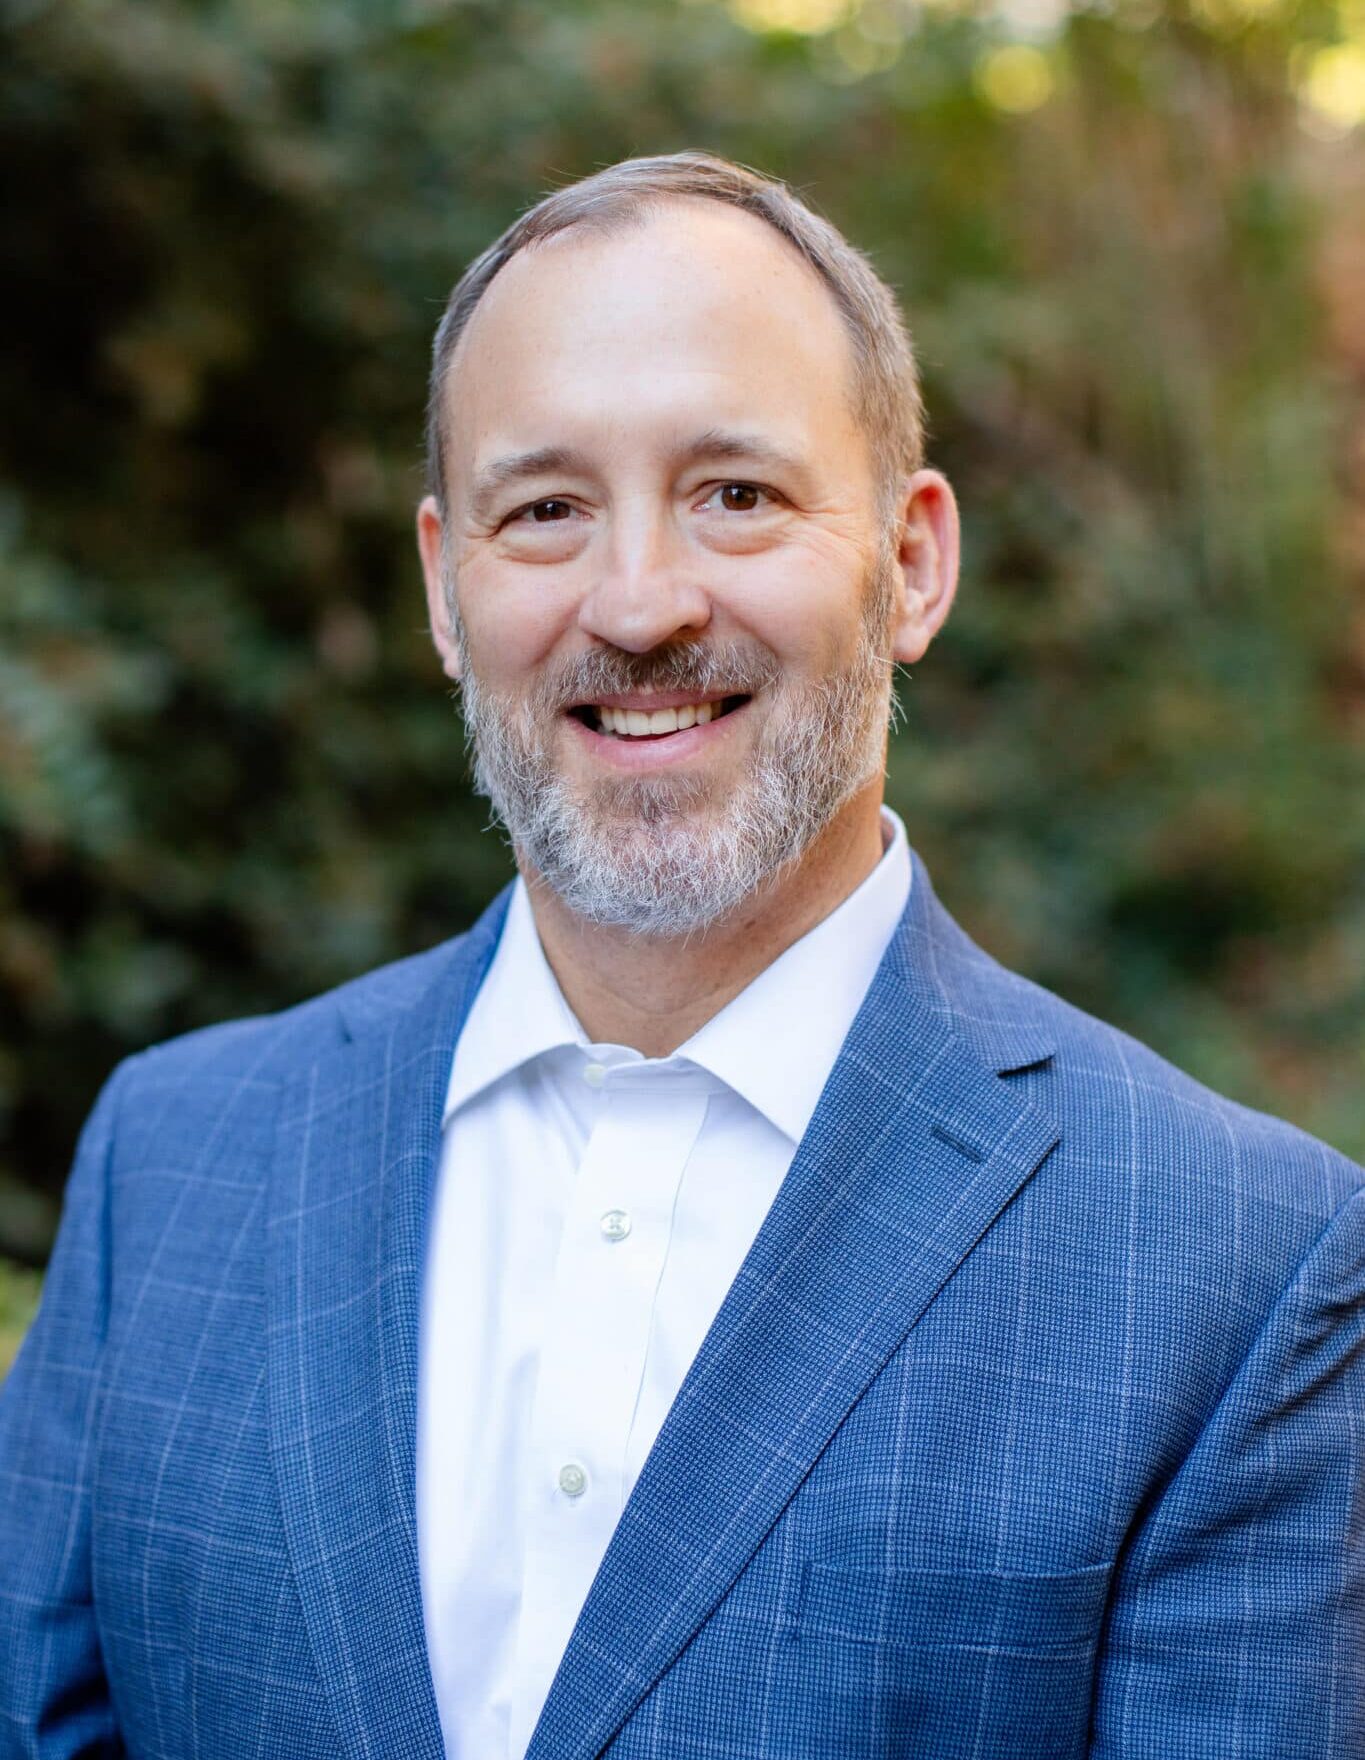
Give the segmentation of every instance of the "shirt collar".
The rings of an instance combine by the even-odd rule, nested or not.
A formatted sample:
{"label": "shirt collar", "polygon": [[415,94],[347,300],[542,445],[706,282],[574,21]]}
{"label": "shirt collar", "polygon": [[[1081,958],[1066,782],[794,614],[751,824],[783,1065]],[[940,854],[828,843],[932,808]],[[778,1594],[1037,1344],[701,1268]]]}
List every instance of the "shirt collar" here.
{"label": "shirt collar", "polygon": [[789,948],[681,1047],[678,1053],[707,1069],[740,1094],[795,1144],[801,1139],[909,897],[913,869],[905,828],[899,816],[883,805],[882,824],[888,839],[879,863],[847,899]]}
{"label": "shirt collar", "polygon": [[564,1045],[586,1045],[586,1040],[543,953],[524,881],[517,877],[495,955],[475,997],[456,1046],[443,1116],[443,1125],[457,1107],[526,1062]]}
{"label": "shirt collar", "polygon": [[[834,911],[799,939],[668,1059],[648,1060],[626,1047],[591,1046],[594,1058],[643,1066],[704,1069],[744,1098],[795,1144],[800,1140],[907,901],[913,876],[905,826],[892,809],[882,806],[884,852],[876,867]],[[565,1045],[589,1052],[589,1042],[565,1000],[542,950],[524,881],[517,879],[495,957],[471,1008],[455,1051],[443,1117],[523,1064]]]}

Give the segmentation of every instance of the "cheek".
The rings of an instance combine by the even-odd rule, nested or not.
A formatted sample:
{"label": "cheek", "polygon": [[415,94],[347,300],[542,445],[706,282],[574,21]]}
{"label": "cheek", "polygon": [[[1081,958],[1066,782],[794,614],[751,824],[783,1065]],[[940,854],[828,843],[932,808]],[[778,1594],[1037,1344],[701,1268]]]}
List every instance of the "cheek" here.
{"label": "cheek", "polygon": [[473,569],[460,576],[459,601],[472,663],[486,680],[502,679],[513,681],[542,665],[560,645],[574,621],[575,604],[568,595],[540,576],[532,584],[490,568]]}
{"label": "cheek", "polygon": [[785,666],[820,673],[836,665],[854,648],[862,628],[863,587],[860,580],[850,580],[845,572],[836,572],[808,554],[790,553],[773,564],[741,572],[725,602],[732,621],[771,650]]}

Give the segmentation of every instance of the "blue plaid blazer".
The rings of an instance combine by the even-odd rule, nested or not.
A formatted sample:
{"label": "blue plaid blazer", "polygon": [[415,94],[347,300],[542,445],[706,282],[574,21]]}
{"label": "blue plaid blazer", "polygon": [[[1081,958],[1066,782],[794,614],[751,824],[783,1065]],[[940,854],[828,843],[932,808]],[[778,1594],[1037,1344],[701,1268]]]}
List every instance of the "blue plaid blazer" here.
{"label": "blue plaid blazer", "polygon": [[[1296,1129],[1218,1098],[1133,1041],[997,966],[952,923],[919,865],[909,904],[790,1170],[647,1460],[568,1645],[530,1748],[531,1760],[865,1759],[1361,1760],[1365,1745],[1365,1173]],[[115,1072],[83,1133],[42,1308],[0,1400],[0,1756],[134,1755],[163,1760],[436,1760],[443,1750],[424,1642],[414,1507],[416,1349],[425,1224],[451,1053],[503,921],[501,900],[467,936],[275,1017],[217,1027],[138,1056]]]}

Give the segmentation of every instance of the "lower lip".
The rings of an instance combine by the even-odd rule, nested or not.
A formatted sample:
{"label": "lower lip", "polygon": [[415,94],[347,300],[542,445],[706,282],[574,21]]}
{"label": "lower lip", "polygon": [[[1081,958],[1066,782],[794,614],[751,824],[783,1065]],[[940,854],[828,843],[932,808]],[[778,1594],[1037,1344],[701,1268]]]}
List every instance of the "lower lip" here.
{"label": "lower lip", "polygon": [[598,733],[570,714],[565,717],[572,734],[596,761],[607,764],[618,770],[636,773],[664,768],[715,749],[730,736],[734,724],[744,716],[748,706],[747,701],[714,720],[669,734],[634,738]]}

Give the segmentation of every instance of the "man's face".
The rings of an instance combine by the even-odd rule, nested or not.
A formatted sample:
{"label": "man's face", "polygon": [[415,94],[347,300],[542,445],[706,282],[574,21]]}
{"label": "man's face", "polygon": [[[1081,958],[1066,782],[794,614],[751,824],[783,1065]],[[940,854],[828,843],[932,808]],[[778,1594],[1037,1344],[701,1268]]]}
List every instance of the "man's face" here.
{"label": "man's face", "polygon": [[447,514],[427,573],[434,629],[451,673],[462,677],[478,781],[507,824],[523,860],[583,915],[653,933],[688,933],[725,916],[803,850],[884,764],[892,633],[904,586],[894,547],[878,527],[872,458],[853,411],[851,346],[830,293],[763,223],[711,202],[671,201],[647,225],[604,238],[573,232],[516,256],[490,287],[463,338],[448,380]]}

